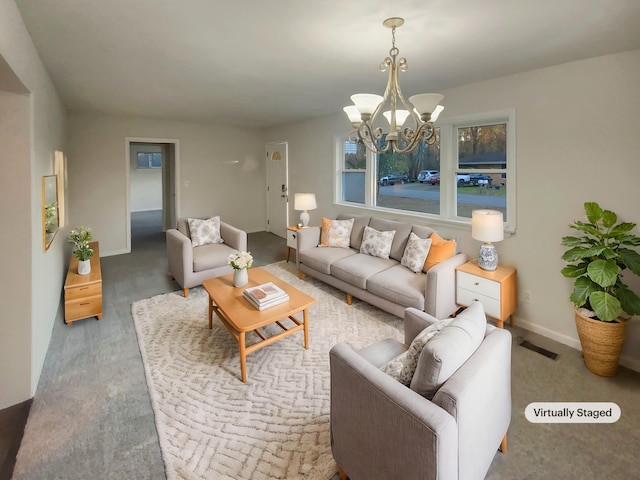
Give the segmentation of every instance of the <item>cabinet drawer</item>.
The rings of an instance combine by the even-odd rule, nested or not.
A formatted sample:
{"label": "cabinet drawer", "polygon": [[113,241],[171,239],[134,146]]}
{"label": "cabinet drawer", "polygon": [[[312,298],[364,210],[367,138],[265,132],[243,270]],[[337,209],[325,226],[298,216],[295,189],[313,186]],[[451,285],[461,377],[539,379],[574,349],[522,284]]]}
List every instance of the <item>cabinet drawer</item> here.
{"label": "cabinet drawer", "polygon": [[67,301],[65,301],[65,321],[71,321],[89,317],[101,315],[102,313],[102,294],[94,296]]}
{"label": "cabinet drawer", "polygon": [[467,306],[471,304],[473,301],[478,300],[483,306],[486,314],[496,319],[505,320],[501,318],[501,307],[499,299],[492,298],[463,288],[457,287],[457,303]]}
{"label": "cabinet drawer", "polygon": [[97,295],[101,295],[102,291],[102,283],[94,283],[92,284],[76,286],[69,288],[65,289],[65,301],[83,298]]}
{"label": "cabinet drawer", "polygon": [[457,271],[457,287],[476,292],[481,295],[499,300],[500,298],[500,283],[463,272]]}
{"label": "cabinet drawer", "polygon": [[288,247],[296,249],[297,247],[297,231],[287,230],[287,245]]}

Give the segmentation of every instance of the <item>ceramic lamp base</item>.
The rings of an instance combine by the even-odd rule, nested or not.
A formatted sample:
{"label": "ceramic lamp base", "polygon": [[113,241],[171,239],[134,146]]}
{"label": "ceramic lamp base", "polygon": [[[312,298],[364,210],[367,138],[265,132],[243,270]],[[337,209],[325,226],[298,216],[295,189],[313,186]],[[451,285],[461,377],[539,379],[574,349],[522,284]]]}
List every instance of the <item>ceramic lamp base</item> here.
{"label": "ceramic lamp base", "polygon": [[497,252],[495,248],[492,244],[488,243],[484,243],[481,247],[478,256],[478,266],[483,269],[489,271],[493,271],[497,269],[498,263],[498,257]]}
{"label": "ceramic lamp base", "polygon": [[310,216],[308,212],[307,211],[303,211],[300,215],[300,223],[304,226],[308,226],[310,220]]}

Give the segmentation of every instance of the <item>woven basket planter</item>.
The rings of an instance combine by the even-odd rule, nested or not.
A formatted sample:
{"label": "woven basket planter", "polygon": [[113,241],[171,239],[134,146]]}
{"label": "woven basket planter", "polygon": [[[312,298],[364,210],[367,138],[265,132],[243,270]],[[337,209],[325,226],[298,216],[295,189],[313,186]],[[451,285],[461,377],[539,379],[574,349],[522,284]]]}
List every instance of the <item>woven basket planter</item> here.
{"label": "woven basket planter", "polygon": [[619,358],[625,340],[627,321],[623,319],[619,318],[611,322],[604,322],[586,317],[575,311],[575,317],[576,325],[583,352],[584,360],[587,369],[596,374],[602,376],[611,376],[615,375],[618,367]]}

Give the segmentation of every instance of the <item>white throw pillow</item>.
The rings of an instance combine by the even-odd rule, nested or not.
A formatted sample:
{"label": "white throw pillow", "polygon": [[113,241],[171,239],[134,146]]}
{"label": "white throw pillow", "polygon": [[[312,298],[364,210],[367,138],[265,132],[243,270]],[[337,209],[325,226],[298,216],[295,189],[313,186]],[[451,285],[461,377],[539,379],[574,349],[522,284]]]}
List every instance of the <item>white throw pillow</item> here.
{"label": "white throw pillow", "polygon": [[188,218],[189,228],[193,247],[209,244],[223,243],[220,233],[220,216],[216,216],[206,220]]}
{"label": "white throw pillow", "polygon": [[432,324],[417,335],[412,342],[407,351],[401,354],[380,368],[382,371],[406,386],[410,385],[418,363],[421,354],[425,346],[446,326],[450,324],[453,320],[451,317]]}
{"label": "white throw pillow", "polygon": [[417,236],[415,233],[411,232],[400,264],[417,273],[423,272],[422,271],[431,246],[432,241],[429,237],[424,239]]}
{"label": "white throw pillow", "polygon": [[385,259],[388,259],[391,251],[392,242],[396,232],[395,230],[381,232],[365,225],[362,243],[360,249],[360,253],[369,255]]}

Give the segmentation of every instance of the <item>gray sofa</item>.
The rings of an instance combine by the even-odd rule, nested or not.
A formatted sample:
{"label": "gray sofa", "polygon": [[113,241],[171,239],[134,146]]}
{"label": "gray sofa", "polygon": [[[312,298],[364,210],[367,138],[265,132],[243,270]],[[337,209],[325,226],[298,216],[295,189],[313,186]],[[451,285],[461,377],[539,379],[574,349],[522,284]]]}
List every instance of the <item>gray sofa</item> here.
{"label": "gray sofa", "polygon": [[511,332],[487,324],[482,304],[476,301],[423,347],[409,387],[381,370],[385,364],[405,351],[419,333],[438,320],[416,309],[407,309],[404,319],[405,345],[393,339],[383,340],[357,352],[341,342],[330,350],[331,389],[330,423],[332,453],[340,469],[341,478],[359,479],[392,478],[407,480],[483,480],[499,448],[505,455],[507,444],[507,432],[511,417]]}
{"label": "gray sofa", "polygon": [[166,231],[166,241],[169,273],[181,287],[184,293],[184,298],[188,297],[188,289],[201,285],[204,280],[231,273],[233,270],[228,263],[229,254],[247,250],[247,233],[222,221],[220,221],[220,235],[224,243],[210,244],[193,247],[189,230],[189,225],[186,218],[178,218],[177,223],[177,229],[170,229]]}
{"label": "gray sofa", "polygon": [[[339,289],[346,293],[348,304],[355,297],[399,317],[403,317],[405,308],[412,307],[426,312],[438,318],[445,318],[458,308],[455,302],[455,269],[469,260],[467,255],[460,253],[434,266],[425,273],[415,273],[400,264],[410,233],[414,233],[421,238],[428,238],[433,232],[432,228],[376,217],[339,215],[338,220],[354,218],[354,223],[351,231],[350,248],[328,247],[319,247],[321,231],[321,227],[311,227],[297,231],[297,266],[300,277],[307,274]],[[365,225],[380,231],[396,230],[388,260],[360,253],[360,249]]]}

